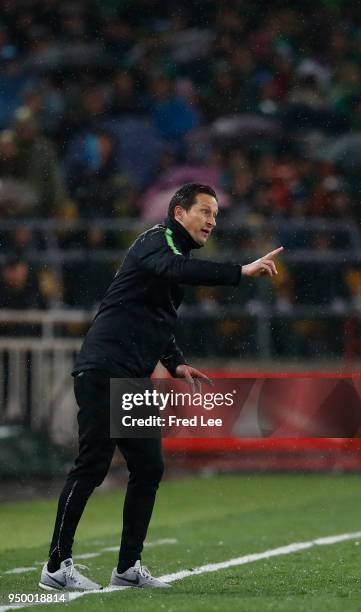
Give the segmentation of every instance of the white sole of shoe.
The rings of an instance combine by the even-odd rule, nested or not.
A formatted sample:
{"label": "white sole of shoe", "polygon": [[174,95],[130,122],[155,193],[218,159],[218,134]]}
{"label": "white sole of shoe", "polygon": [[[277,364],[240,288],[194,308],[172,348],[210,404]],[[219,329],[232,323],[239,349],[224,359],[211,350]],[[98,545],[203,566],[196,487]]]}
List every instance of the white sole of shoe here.
{"label": "white sole of shoe", "polygon": [[42,584],[44,583],[39,582],[39,586],[43,589],[49,591],[60,591],[65,590],[63,589],[52,587],[48,585]]}

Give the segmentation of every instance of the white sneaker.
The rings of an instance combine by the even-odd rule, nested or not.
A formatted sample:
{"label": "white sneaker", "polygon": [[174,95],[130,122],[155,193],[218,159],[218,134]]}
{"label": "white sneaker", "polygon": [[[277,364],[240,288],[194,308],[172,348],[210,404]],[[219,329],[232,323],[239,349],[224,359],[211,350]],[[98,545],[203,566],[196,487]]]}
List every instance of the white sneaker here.
{"label": "white sneaker", "polygon": [[[60,569],[52,573],[48,571],[46,562],[43,567],[39,584],[40,587],[46,590],[94,590],[103,588],[100,585],[90,580],[79,572],[74,565],[73,560],[70,558],[61,562]],[[77,564],[81,568],[85,568],[87,567]]]}
{"label": "white sneaker", "polygon": [[123,573],[119,574],[116,568],[113,570],[109,587],[125,587],[148,588],[159,588],[170,587],[171,585],[153,577],[145,566],[141,566],[140,560],[138,560],[133,567],[130,568]]}

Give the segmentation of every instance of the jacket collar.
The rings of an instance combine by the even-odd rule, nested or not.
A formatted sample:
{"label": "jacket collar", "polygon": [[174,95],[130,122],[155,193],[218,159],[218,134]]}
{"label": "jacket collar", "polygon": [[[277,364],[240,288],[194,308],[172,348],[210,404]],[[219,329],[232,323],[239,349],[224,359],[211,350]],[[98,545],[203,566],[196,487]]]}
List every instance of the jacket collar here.
{"label": "jacket collar", "polygon": [[199,249],[203,245],[200,245],[196,242],[193,239],[186,229],[177,221],[172,217],[168,216],[165,221],[165,224],[167,228],[171,229],[175,240],[180,247],[183,253],[188,252],[193,249]]}

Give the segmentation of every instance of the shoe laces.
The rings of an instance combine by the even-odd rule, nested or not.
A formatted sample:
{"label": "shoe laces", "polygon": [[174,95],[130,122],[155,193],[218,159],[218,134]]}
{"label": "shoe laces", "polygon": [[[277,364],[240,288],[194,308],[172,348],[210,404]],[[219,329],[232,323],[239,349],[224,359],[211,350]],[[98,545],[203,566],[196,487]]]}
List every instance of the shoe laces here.
{"label": "shoe laces", "polygon": [[142,577],[146,578],[150,578],[152,579],[150,572],[146,566],[140,565],[139,566],[137,569],[137,571]]}
{"label": "shoe laces", "polygon": [[88,566],[81,564],[74,564],[72,561],[71,565],[67,566],[66,570],[68,575],[70,579],[73,579],[77,577],[76,575],[78,572],[78,568],[83,570],[85,569],[89,569]]}

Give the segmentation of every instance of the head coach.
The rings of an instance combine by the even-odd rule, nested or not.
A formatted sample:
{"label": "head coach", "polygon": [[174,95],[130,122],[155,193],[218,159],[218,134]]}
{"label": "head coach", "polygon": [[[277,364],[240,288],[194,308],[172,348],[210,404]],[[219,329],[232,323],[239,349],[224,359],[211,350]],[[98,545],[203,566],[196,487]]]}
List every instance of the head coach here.
{"label": "head coach", "polygon": [[111,439],[109,429],[109,381],[111,377],[130,378],[145,378],[151,375],[159,360],[173,376],[193,380],[208,380],[204,374],[188,365],[174,337],[178,309],[183,297],[182,285],[238,285],[244,276],[275,275],[277,271],[273,258],[281,251],[282,247],[249,264],[225,263],[190,258],[190,251],[204,246],[215,228],[218,211],[217,195],[211,187],[198,184],[186,184],[175,193],[170,202],[166,222],[153,227],[139,236],[129,249],[122,264],[109,287],[81,347],[73,370],[75,395],[78,406],[79,442],[79,453],[69,474],[60,497],[48,562],[44,565],[39,585],[46,589],[96,589],[100,586],[80,573],[74,566],[72,560],[72,546],[76,529],[88,499],[96,486],[100,485],[106,476],[116,447],[120,450],[126,460],[129,476],[123,511],[123,526],[118,563],[111,576],[110,586],[162,587],[169,586],[153,577],[140,562],[143,545],[152,513],[156,494],[163,471],[163,464],[160,438],[138,439]]}

